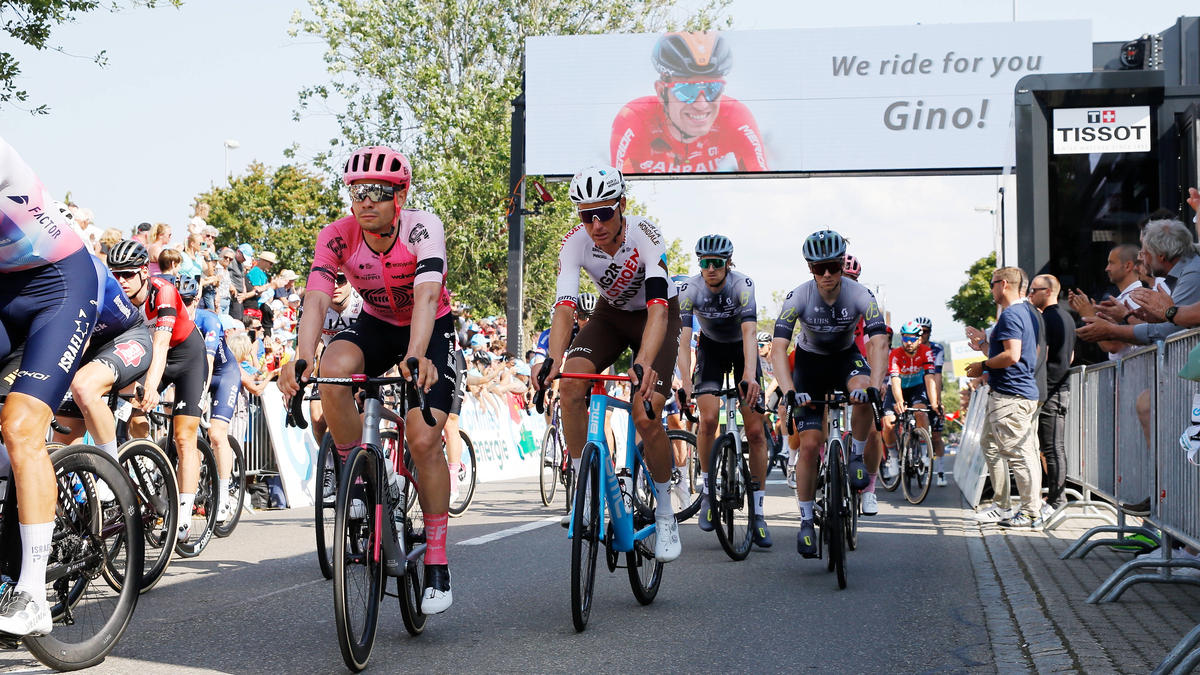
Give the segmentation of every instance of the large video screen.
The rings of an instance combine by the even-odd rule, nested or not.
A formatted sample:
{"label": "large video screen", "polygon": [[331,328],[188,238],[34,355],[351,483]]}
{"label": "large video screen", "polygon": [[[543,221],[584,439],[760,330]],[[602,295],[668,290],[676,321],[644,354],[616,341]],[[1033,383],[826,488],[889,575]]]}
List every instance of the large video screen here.
{"label": "large video screen", "polygon": [[1089,20],[889,27],[534,37],[527,40],[527,173],[567,176],[592,163],[612,164],[629,174],[708,174],[774,172],[876,172],[918,170],[988,170],[1014,165],[1012,116],[1014,84],[1026,75],[1092,71],[1092,40]]}

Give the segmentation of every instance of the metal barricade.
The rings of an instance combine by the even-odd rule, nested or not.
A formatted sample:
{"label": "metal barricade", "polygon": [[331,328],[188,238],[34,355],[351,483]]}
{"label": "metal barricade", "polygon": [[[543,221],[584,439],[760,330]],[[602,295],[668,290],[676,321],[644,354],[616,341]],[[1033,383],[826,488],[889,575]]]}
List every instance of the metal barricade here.
{"label": "metal barricade", "polygon": [[1152,518],[1160,527],[1179,539],[1195,542],[1200,536],[1200,472],[1186,460],[1179,444],[1179,437],[1190,425],[1193,396],[1200,390],[1200,383],[1178,378],[1178,373],[1186,362],[1189,351],[1200,342],[1200,331],[1171,337],[1162,346],[1157,402],[1156,433],[1158,450],[1156,499],[1152,500]]}
{"label": "metal barricade", "polygon": [[260,397],[250,394],[243,390],[239,395],[235,416],[231,426],[231,433],[241,442],[247,468],[246,475],[277,474],[278,470],[262,408],[262,401]]}
{"label": "metal barricade", "polygon": [[[1114,495],[1122,502],[1138,504],[1150,498],[1154,490],[1152,452],[1147,440],[1152,437],[1157,376],[1158,347],[1149,346],[1135,351],[1121,359],[1117,385],[1118,408],[1114,417],[1117,425],[1116,490]],[[1143,418],[1149,428],[1143,427]]]}
{"label": "metal barricade", "polygon": [[1084,382],[1084,371],[1082,367],[1072,368],[1068,375],[1069,394],[1064,433],[1065,465],[1063,469],[1067,478],[1076,483],[1083,485],[1083,446],[1081,441]]}
{"label": "metal barricade", "polygon": [[1082,415],[1083,423],[1081,437],[1084,484],[1101,495],[1111,500],[1115,498],[1116,484],[1114,471],[1117,439],[1115,426],[1117,370],[1118,364],[1112,363],[1087,367],[1084,373],[1084,391],[1082,397]]}
{"label": "metal barricade", "polygon": [[[1111,415],[1103,416],[1100,411],[1111,411],[1115,404],[1114,386],[1116,374],[1116,364],[1105,364],[1098,366],[1081,366],[1070,369],[1068,376],[1070,390],[1064,430],[1065,474],[1068,481],[1080,486],[1078,493],[1068,487],[1066,492],[1072,499],[1054,511],[1045,521],[1045,529],[1052,530],[1073,519],[1103,519],[1113,526],[1117,526],[1116,511],[1112,504],[1113,464],[1115,449],[1115,436]],[[1102,483],[1106,490],[1098,488]]]}

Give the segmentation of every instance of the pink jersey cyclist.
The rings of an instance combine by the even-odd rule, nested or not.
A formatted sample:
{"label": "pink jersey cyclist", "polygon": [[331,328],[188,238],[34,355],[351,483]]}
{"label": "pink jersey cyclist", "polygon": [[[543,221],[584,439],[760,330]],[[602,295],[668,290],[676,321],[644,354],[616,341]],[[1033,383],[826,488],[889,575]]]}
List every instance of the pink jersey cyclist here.
{"label": "pink jersey cyclist", "polygon": [[50,195],[37,177],[11,146],[0,137],[0,271],[9,272],[32,269],[60,261],[84,248],[84,243],[52,207]]}

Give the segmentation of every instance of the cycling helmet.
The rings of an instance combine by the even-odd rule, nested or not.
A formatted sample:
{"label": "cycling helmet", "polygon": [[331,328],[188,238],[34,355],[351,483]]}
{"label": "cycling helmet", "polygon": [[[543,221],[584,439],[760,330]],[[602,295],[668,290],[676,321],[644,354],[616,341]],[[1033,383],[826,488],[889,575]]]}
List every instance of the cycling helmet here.
{"label": "cycling helmet", "polygon": [[181,297],[186,304],[190,304],[200,292],[200,286],[193,276],[185,275],[178,275],[175,281],[175,285]]}
{"label": "cycling helmet", "polygon": [[919,336],[923,329],[920,323],[915,320],[911,320],[902,325],[899,333],[903,336]]}
{"label": "cycling helmet", "polygon": [[727,237],[717,234],[704,235],[699,239],[695,247],[695,252],[697,257],[716,256],[724,258],[728,258],[732,255],[733,249],[732,243]]}
{"label": "cycling helmet", "polygon": [[576,204],[583,204],[616,199],[624,195],[626,186],[622,173],[617,169],[610,166],[594,165],[577,172],[570,182],[569,197]]}
{"label": "cycling helmet", "polygon": [[932,324],[931,320],[927,317],[923,316],[919,316],[913,320],[923,328],[927,330],[932,330]]}
{"label": "cycling helmet", "polygon": [[579,312],[584,315],[589,315],[596,310],[597,299],[594,294],[585,292],[580,294],[579,298],[578,309]]}
{"label": "cycling helmet", "polygon": [[765,331],[761,331],[757,333],[756,339],[760,343],[768,343],[772,341],[772,335]]}
{"label": "cycling helmet", "polygon": [[139,268],[147,264],[149,260],[149,254],[144,245],[135,240],[125,239],[114,245],[107,254],[107,263],[110,269],[130,269]]}
{"label": "cycling helmet", "polygon": [[662,79],[706,77],[717,78],[723,77],[731,70],[732,60],[731,51],[727,40],[721,33],[714,31],[697,31],[693,32],[671,32],[660,37],[655,45],[652,54],[652,63]]}
{"label": "cycling helmet", "polygon": [[804,257],[809,263],[829,261],[841,258],[846,254],[846,241],[837,233],[831,230],[821,230],[810,235],[805,241],[802,248]]}
{"label": "cycling helmet", "polygon": [[380,180],[394,184],[408,183],[411,179],[411,167],[408,160],[402,153],[384,146],[367,146],[354,151],[345,163],[343,181],[348,186],[356,180],[365,179]]}
{"label": "cycling helmet", "polygon": [[861,266],[858,260],[853,255],[846,255],[844,261],[843,274],[854,280],[857,280],[861,273]]}

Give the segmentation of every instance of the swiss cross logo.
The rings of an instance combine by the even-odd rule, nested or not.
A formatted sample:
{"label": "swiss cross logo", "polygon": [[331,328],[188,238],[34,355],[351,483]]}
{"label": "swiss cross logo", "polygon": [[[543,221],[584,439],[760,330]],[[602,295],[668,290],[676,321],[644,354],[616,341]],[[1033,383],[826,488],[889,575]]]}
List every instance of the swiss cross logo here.
{"label": "swiss cross logo", "polygon": [[128,341],[116,345],[114,351],[127,367],[135,367],[140,365],[142,358],[146,355],[146,351],[142,344],[136,341]]}
{"label": "swiss cross logo", "polygon": [[1102,119],[1102,123],[1116,123],[1116,110],[1103,110],[1101,115]]}

